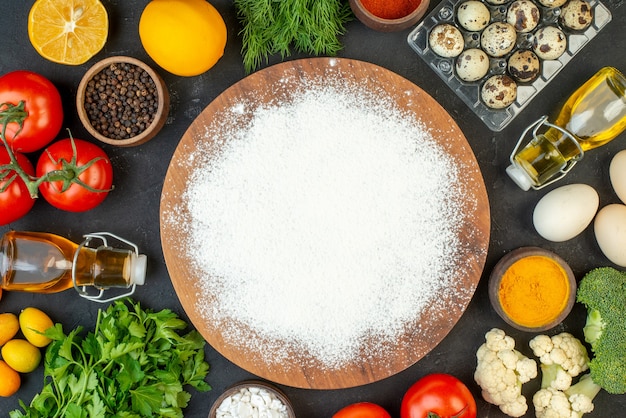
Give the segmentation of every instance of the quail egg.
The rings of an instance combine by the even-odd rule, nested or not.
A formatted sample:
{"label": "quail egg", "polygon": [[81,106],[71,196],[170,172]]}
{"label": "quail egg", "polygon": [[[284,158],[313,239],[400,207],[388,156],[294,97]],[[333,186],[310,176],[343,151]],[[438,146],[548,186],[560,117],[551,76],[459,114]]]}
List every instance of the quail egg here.
{"label": "quail egg", "polygon": [[455,67],[457,75],[462,81],[473,82],[479,80],[485,76],[489,70],[490,62],[488,55],[480,49],[476,48],[472,48],[464,51],[457,58]]}
{"label": "quail egg", "polygon": [[573,30],[583,30],[590,26],[593,20],[593,10],[589,2],[585,0],[569,0],[569,2],[562,7],[560,19],[563,25]]}
{"label": "quail egg", "polygon": [[567,45],[567,39],[563,31],[555,26],[546,26],[539,29],[535,34],[532,44],[533,50],[539,58],[546,60],[553,60],[557,59],[565,52]]}
{"label": "quail egg", "polygon": [[507,11],[506,20],[508,23],[514,26],[517,32],[524,33],[530,32],[536,28],[540,20],[540,11],[533,1],[527,0],[515,0],[509,7]]}
{"label": "quail egg", "polygon": [[481,89],[481,97],[484,103],[489,107],[495,109],[503,109],[509,106],[516,100],[517,94],[517,84],[512,78],[506,75],[494,75],[487,79]]}
{"label": "quail egg", "polygon": [[492,5],[502,5],[508,2],[510,0],[486,0],[486,2]]}
{"label": "quail egg", "polygon": [[485,28],[481,36],[481,47],[487,54],[493,57],[501,57],[507,54],[515,47],[517,36],[515,28],[511,24],[504,22],[494,22]]}
{"label": "quail egg", "polygon": [[539,3],[544,6],[548,8],[556,8],[561,6],[566,3],[567,0],[539,0]]}
{"label": "quail egg", "polygon": [[516,50],[508,59],[507,68],[510,76],[518,82],[530,82],[536,79],[540,73],[540,61],[536,54],[529,50]]}
{"label": "quail egg", "polygon": [[481,1],[475,0],[471,0],[461,3],[457,10],[457,19],[460,25],[466,30],[474,32],[480,31],[488,25],[490,20],[490,11]]}
{"label": "quail egg", "polygon": [[442,57],[456,57],[464,50],[464,39],[460,30],[451,24],[439,24],[433,28],[429,36],[429,43],[430,47],[434,53]]}

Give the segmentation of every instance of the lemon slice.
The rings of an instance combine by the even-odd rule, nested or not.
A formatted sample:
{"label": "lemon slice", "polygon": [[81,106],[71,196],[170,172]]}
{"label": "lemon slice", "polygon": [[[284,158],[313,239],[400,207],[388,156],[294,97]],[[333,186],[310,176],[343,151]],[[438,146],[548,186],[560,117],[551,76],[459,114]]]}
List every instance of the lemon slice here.
{"label": "lemon slice", "polygon": [[30,9],[28,24],[28,32],[31,43],[37,52],[45,58],[53,62],[70,65],[78,65],[87,61],[103,48],[108,35],[108,17],[107,12],[100,0],[37,0]]}

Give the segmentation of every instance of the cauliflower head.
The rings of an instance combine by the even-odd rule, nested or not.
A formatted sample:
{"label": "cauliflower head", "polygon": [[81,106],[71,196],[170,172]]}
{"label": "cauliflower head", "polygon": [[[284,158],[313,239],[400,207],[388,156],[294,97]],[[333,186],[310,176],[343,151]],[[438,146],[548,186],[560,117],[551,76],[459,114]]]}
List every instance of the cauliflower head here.
{"label": "cauliflower head", "polygon": [[522,384],[527,382],[537,376],[537,365],[535,361],[525,356],[515,349],[515,341],[502,330],[497,328],[493,328],[485,334],[485,342],[478,349],[476,354],[477,360],[477,366],[474,374],[474,378],[481,388],[483,398],[488,402],[498,406],[506,414],[513,417],[523,416],[527,410],[527,400],[522,394]]}
{"label": "cauliflower head", "polygon": [[567,393],[550,387],[538,390],[533,397],[533,403],[537,418],[581,418],[584,414],[592,411],[594,407],[591,399],[584,395],[580,394],[574,394],[570,395]]}
{"label": "cauliflower head", "polygon": [[576,384],[572,385],[573,378],[588,369],[589,359],[587,351],[580,341],[570,334],[565,332],[554,336],[540,335],[533,338],[529,343],[530,348],[539,359],[541,364],[542,379],[541,388],[533,397],[533,401],[537,418],[581,418],[583,414],[591,412],[594,408],[593,400],[601,388],[594,383],[589,374],[583,375]]}
{"label": "cauliflower head", "polygon": [[533,338],[529,343],[530,348],[539,359],[542,373],[542,388],[552,387],[562,391],[568,389],[572,383],[572,378],[577,376],[582,372],[588,370],[589,366],[589,359],[587,351],[582,342],[572,335],[566,332],[551,337],[546,335],[539,335]]}

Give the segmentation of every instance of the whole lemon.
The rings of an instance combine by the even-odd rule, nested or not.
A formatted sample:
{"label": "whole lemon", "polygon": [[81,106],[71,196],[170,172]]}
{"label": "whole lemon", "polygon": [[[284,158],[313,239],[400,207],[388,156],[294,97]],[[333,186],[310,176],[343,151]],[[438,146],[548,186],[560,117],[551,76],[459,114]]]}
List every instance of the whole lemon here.
{"label": "whole lemon", "polygon": [[10,340],[16,335],[20,328],[17,316],[12,313],[2,313],[0,316],[0,346],[4,345],[6,342]]}
{"label": "whole lemon", "polygon": [[41,334],[49,328],[53,327],[54,324],[48,315],[39,309],[32,307],[27,307],[19,314],[19,322],[20,328],[25,338],[32,344],[37,347],[46,347],[51,341],[51,339]]}
{"label": "whole lemon", "polygon": [[0,360],[0,396],[5,397],[9,397],[17,392],[21,384],[21,379],[19,373],[13,369],[4,361]]}
{"label": "whole lemon", "polygon": [[152,0],[145,7],[140,18],[139,27],[139,33],[142,44],[149,56],[162,68],[176,75],[185,76],[194,76],[203,73],[215,65],[219,59],[223,56],[227,38],[226,24],[217,9],[205,0]]}
{"label": "whole lemon", "polygon": [[2,357],[9,366],[16,371],[22,373],[28,373],[34,371],[38,366],[41,360],[41,351],[36,347],[26,340],[22,339],[12,339],[3,346],[1,350]]}

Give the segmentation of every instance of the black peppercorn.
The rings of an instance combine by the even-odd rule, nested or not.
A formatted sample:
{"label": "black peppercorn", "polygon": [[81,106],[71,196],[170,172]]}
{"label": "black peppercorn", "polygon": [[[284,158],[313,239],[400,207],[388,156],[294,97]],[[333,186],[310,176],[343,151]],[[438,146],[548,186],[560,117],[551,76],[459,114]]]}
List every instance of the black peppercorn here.
{"label": "black peppercorn", "polygon": [[156,84],[146,71],[133,64],[122,63],[110,65],[95,75],[86,85],[84,107],[90,122],[94,129],[101,134],[112,139],[127,139],[139,135],[152,123],[158,106],[158,96]]}

